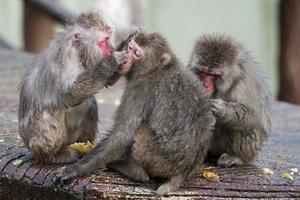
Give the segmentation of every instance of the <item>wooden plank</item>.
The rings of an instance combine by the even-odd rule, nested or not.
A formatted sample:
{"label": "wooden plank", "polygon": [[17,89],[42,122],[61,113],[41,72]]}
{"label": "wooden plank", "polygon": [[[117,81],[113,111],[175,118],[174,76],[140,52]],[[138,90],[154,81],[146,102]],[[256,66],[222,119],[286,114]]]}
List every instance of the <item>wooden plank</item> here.
{"label": "wooden plank", "polygon": [[[44,166],[33,163],[30,159],[30,154],[25,148],[17,132],[17,110],[12,108],[16,107],[18,102],[17,86],[21,76],[25,70],[24,63],[30,63],[32,57],[19,52],[0,50],[0,57],[3,61],[0,65],[0,106],[0,139],[5,139],[0,145],[0,186],[0,199],[124,199],[160,199],[154,192],[161,182],[152,179],[149,183],[136,182],[112,171],[96,171],[88,176],[75,179],[62,187],[53,185],[54,172],[58,166]],[[170,194],[166,199],[210,199],[239,198],[243,199],[250,198],[259,198],[300,199],[300,176],[295,176],[294,181],[289,181],[281,177],[281,173],[295,167],[300,169],[300,126],[299,122],[300,116],[300,107],[276,101],[273,106],[274,111],[272,116],[273,128],[269,138],[256,162],[252,166],[226,169],[217,167],[210,163],[206,164],[191,180],[187,180],[179,191]],[[102,138],[104,133],[111,127],[113,114],[116,108],[113,102],[120,97],[125,83],[121,81],[108,90],[104,89],[96,98],[101,100],[99,106],[101,123],[100,127],[101,133],[97,138]],[[213,171],[221,177],[219,182],[214,182],[203,179],[201,175],[204,170]],[[275,175],[266,175],[261,172],[260,167],[268,167],[274,170]],[[17,158],[24,160],[18,167],[12,163]],[[2,102],[1,99],[8,99]]]}

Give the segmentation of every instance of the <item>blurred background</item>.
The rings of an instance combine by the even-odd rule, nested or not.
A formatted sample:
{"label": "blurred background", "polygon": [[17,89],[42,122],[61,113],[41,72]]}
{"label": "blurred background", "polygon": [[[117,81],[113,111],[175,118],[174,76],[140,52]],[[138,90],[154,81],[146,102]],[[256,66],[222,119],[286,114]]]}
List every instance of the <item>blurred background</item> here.
{"label": "blurred background", "polygon": [[129,32],[136,27],[145,27],[146,31],[159,31],[167,38],[178,57],[186,64],[195,41],[200,35],[208,33],[221,33],[230,35],[240,41],[250,50],[269,77],[269,84],[275,97],[296,104],[300,104],[300,56],[300,39],[296,39],[300,36],[300,0],[228,0],[224,1],[220,0],[96,0],[0,0],[0,46],[36,53],[42,49],[65,22],[72,17],[73,13],[77,13],[91,9],[101,12],[109,22],[115,26],[118,33],[116,40],[120,40]]}

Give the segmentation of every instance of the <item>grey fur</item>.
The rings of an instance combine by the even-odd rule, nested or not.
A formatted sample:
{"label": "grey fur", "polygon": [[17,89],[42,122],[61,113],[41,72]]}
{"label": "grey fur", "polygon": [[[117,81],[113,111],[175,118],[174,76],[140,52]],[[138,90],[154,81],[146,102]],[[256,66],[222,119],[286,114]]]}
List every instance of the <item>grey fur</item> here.
{"label": "grey fur", "polygon": [[103,141],[94,148],[92,152],[73,165],[59,171],[57,175],[57,180],[65,181],[76,176],[81,176],[90,172],[96,168],[100,168],[107,164],[111,167],[116,169],[128,176],[137,180],[146,181],[150,177],[162,177],[167,178],[167,182],[160,186],[157,192],[162,195],[179,188],[185,178],[189,176],[203,161],[207,153],[209,142],[211,138],[213,126],[216,121],[208,108],[208,104],[207,100],[203,95],[202,87],[197,86],[197,77],[190,72],[183,69],[181,64],[172,52],[164,38],[155,33],[151,34],[141,33],[134,39],[144,50],[145,56],[140,62],[136,63],[127,75],[128,82],[122,98],[122,102],[116,114],[115,123],[110,134],[107,139]]}
{"label": "grey fur", "polygon": [[[118,57],[119,61],[127,57],[124,53],[115,55],[109,59],[104,60],[97,44],[97,38],[93,35],[102,33],[101,27],[93,27],[85,28],[76,23],[73,25],[68,26],[51,41],[48,47],[42,53],[38,55],[30,68],[25,75],[20,85],[19,124],[19,133],[24,142],[26,147],[30,149],[36,159],[46,163],[66,163],[73,162],[78,158],[78,154],[74,150],[70,149],[68,145],[75,142],[84,142],[88,141],[93,142],[96,136],[98,119],[97,104],[94,95],[97,91],[104,87],[109,78],[117,71],[120,63],[116,62],[114,57]],[[102,19],[100,15],[93,13],[84,13],[78,17],[77,21],[79,20],[83,26],[82,18],[95,18],[96,21]],[[105,23],[101,21],[102,26]]]}
{"label": "grey fur", "polygon": [[201,68],[212,73],[215,71],[224,73],[215,82],[215,90],[211,97],[211,103],[212,110],[217,118],[216,130],[209,151],[210,155],[220,157],[218,163],[220,166],[229,167],[233,165],[243,165],[250,164],[257,156],[270,131],[271,127],[270,115],[271,111],[271,92],[265,81],[265,76],[259,68],[250,53],[239,43],[229,37],[216,35],[208,35],[200,38],[197,42],[193,51],[188,67],[197,73]]}

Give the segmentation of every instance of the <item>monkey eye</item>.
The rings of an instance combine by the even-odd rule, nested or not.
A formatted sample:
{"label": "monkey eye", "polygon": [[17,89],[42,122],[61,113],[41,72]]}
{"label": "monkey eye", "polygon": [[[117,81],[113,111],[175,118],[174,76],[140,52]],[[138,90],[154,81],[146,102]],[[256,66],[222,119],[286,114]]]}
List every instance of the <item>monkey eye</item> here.
{"label": "monkey eye", "polygon": [[163,44],[165,43],[159,42],[159,46],[160,45],[164,47],[167,45]]}
{"label": "monkey eye", "polygon": [[73,36],[77,39],[80,39],[80,33],[77,33]]}
{"label": "monkey eye", "polygon": [[128,49],[130,50],[134,49],[132,47],[132,44],[130,42],[128,45]]}
{"label": "monkey eye", "polygon": [[109,41],[110,37],[108,36],[104,38],[103,41],[105,42]]}

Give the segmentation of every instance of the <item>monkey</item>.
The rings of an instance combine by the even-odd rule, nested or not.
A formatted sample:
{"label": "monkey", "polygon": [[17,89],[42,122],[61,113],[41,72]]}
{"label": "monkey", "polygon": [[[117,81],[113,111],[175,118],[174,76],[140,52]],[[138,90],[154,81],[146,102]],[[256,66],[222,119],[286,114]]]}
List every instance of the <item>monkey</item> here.
{"label": "monkey", "polygon": [[74,164],[58,170],[55,177],[55,181],[61,184],[75,177],[85,175],[97,168],[102,168],[106,165],[117,170],[127,176],[139,181],[147,181],[151,177],[159,177],[167,179],[157,190],[158,195],[164,195],[179,188],[184,180],[192,174],[198,166],[202,164],[208,150],[210,139],[212,135],[215,119],[209,109],[208,100],[204,95],[203,87],[196,84],[198,79],[190,70],[186,70],[170,48],[165,38],[157,33],[147,33],[141,30],[131,41],[128,46],[127,59],[126,65],[132,66],[125,75],[127,82],[120,105],[116,113],[115,122],[108,137],[101,142],[88,154]]}
{"label": "monkey", "polygon": [[93,12],[87,12],[79,15],[73,23],[64,27],[64,30],[57,34],[46,49],[38,55],[25,75],[20,85],[18,119],[19,117],[19,133],[25,145],[31,152],[34,158],[39,162],[50,164],[73,163],[80,157],[79,153],[71,149],[69,145],[75,142],[94,142],[98,128],[98,110],[96,101],[94,94],[105,86],[112,85],[110,77],[115,76],[123,62],[127,59],[126,52],[114,51],[111,42],[111,37],[112,33],[111,28],[104,20],[101,15]]}
{"label": "monkey", "polygon": [[259,68],[248,50],[241,44],[230,37],[222,35],[204,35],[197,40],[193,50],[187,67],[196,74],[203,85],[206,94],[210,99],[210,106],[216,119],[216,123],[215,130],[208,153],[208,158],[216,158],[218,166],[225,167],[248,165],[256,158],[263,144],[266,140],[271,128],[270,112],[271,114],[271,93],[266,81],[266,76]]}

